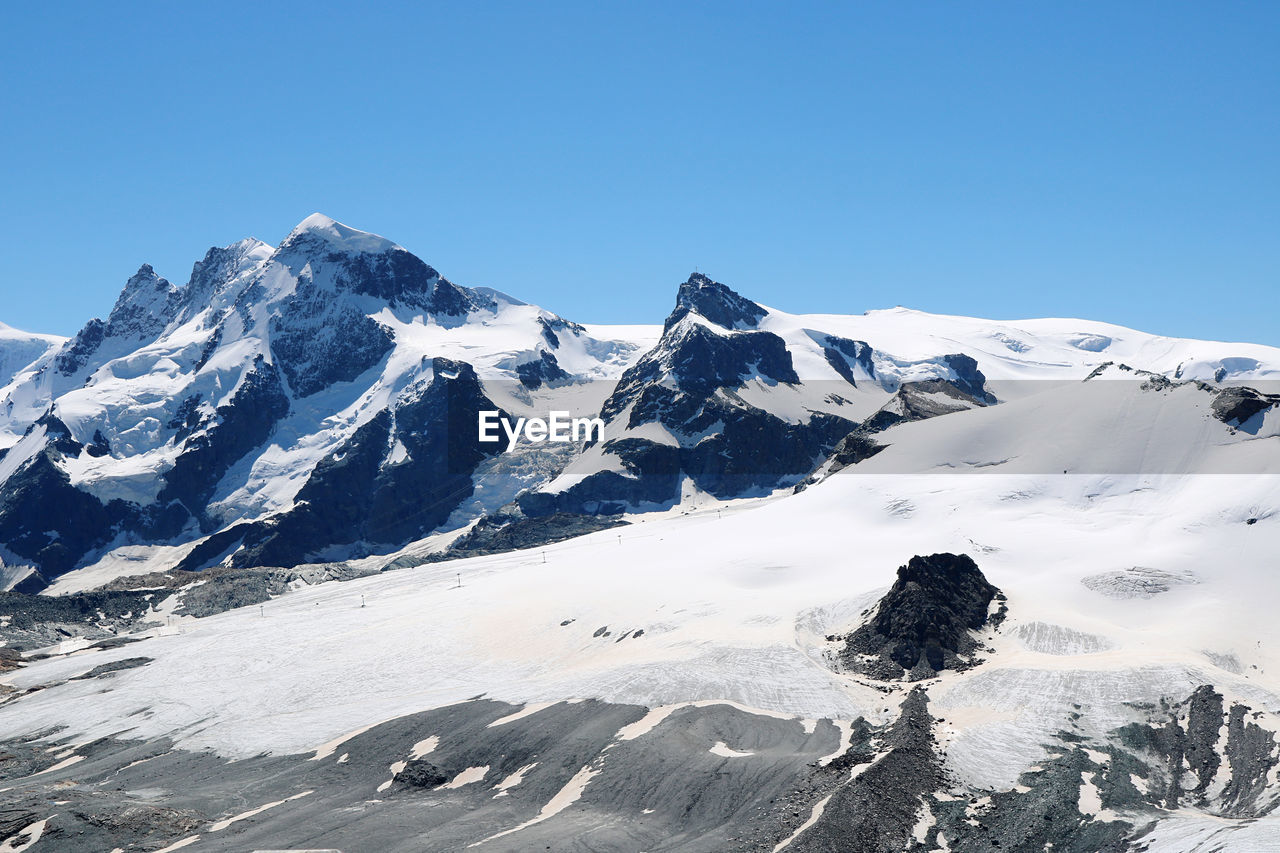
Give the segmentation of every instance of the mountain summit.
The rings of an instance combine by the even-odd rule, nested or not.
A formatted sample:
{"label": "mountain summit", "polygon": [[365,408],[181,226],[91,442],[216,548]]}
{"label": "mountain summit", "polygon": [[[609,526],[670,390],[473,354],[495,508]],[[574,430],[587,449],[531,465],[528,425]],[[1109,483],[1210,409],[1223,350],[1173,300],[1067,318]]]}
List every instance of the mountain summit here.
{"label": "mountain summit", "polygon": [[669,329],[687,314],[693,312],[715,324],[728,329],[755,328],[760,320],[767,312],[760,306],[741,296],[727,286],[695,272],[678,288],[676,308],[666,321],[665,327]]}

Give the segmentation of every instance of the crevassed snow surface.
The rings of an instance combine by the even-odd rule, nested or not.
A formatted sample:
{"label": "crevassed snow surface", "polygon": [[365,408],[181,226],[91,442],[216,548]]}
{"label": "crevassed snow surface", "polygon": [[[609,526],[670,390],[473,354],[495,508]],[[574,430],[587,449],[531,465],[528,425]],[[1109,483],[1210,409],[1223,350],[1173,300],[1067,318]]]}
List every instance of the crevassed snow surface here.
{"label": "crevassed snow surface", "polygon": [[[931,693],[953,728],[949,759],[979,783],[1008,782],[1042,755],[1042,732],[1052,732],[1071,702],[1086,702],[1097,726],[1125,723],[1119,703],[1185,695],[1205,680],[1263,710],[1280,711],[1280,629],[1272,616],[1276,582],[1271,564],[1280,540],[1280,479],[1274,476],[1043,477],[993,475],[836,476],[792,498],[736,502],[716,511],[644,519],[618,533],[609,531],[546,547],[547,563],[521,552],[400,571],[351,582],[303,589],[256,608],[188,623],[125,649],[50,659],[4,676],[18,688],[58,681],[116,657],[147,655],[156,662],[104,682],[70,682],[0,708],[0,737],[61,725],[83,739],[124,731],[139,736],[173,735],[180,743],[233,755],[308,751],[364,725],[478,695],[523,703],[589,696],[653,706],[716,699],[808,719],[889,718],[897,701],[832,672],[820,662],[822,632],[846,629],[858,603],[888,587],[896,567],[914,553],[971,552],[990,579],[1009,594],[1010,627],[1051,625],[1106,640],[1106,649],[1082,654],[1031,650],[1014,629],[999,634],[988,664],[946,678]],[[1198,581],[1146,599],[1113,599],[1088,588],[1083,578],[1137,566],[1192,573]],[[1218,668],[1213,655],[1235,656],[1239,672]],[[914,508],[908,517],[896,509],[903,500]],[[95,714],[78,712],[91,700]]]}

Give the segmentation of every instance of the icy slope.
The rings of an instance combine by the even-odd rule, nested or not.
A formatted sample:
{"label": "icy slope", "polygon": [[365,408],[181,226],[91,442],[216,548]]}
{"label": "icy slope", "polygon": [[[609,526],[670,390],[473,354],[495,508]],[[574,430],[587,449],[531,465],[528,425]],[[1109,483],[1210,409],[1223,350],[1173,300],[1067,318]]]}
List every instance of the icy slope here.
{"label": "icy slope", "polygon": [[[1280,667],[1272,557],[1280,543],[1276,476],[901,475],[889,477],[847,473],[784,499],[732,503],[693,515],[670,515],[545,548],[544,552],[477,558],[299,590],[262,606],[178,623],[126,648],[52,658],[7,675],[3,681],[20,689],[50,685],[0,707],[0,738],[66,725],[64,736],[78,743],[120,732],[133,739],[175,738],[184,749],[212,748],[224,755],[303,753],[371,724],[478,696],[523,703],[588,698],[656,707],[726,699],[762,714],[883,724],[892,720],[906,687],[891,686],[889,694],[830,667],[828,635],[849,631],[911,553],[968,552],[1008,598],[1009,616],[981,666],[926,684],[949,769],[962,784],[1005,790],[1042,760],[1057,731],[1074,731],[1104,755],[1113,730],[1146,719],[1142,708],[1183,699],[1204,683],[1262,713],[1261,726],[1280,730]],[[62,682],[107,661],[142,656],[155,660],[106,680]]]}
{"label": "icy slope", "polygon": [[24,332],[0,323],[0,399],[6,399],[6,405],[0,409],[0,451],[12,445],[30,422],[23,422],[20,414],[15,418],[14,409],[20,407],[21,395],[14,395],[9,386],[24,381],[23,377],[28,377],[60,347],[66,342],[65,338]]}
{"label": "icy slope", "polygon": [[53,349],[63,344],[65,339],[57,336],[29,333],[21,331],[0,323],[0,387],[6,385],[22,370]]}
{"label": "icy slope", "polygon": [[[1276,482],[1273,476],[1132,477],[836,476],[794,497],[662,518],[548,547],[541,553],[520,553],[461,561],[299,591],[256,610],[235,611],[196,622],[129,650],[156,656],[156,664],[122,678],[96,700],[100,713],[81,722],[59,689],[28,698],[4,712],[12,733],[33,721],[106,731],[142,704],[156,705],[149,720],[127,724],[150,736],[175,732],[192,722],[188,713],[213,714],[192,742],[230,750],[299,749],[377,718],[458,700],[479,692],[507,700],[546,700],[585,696],[653,704],[721,697],[797,716],[871,714],[876,697],[820,665],[822,634],[854,625],[866,601],[887,586],[906,552],[969,552],[1011,601],[1005,648],[984,668],[952,677],[948,689],[987,678],[1007,661],[1051,674],[1084,669],[1125,673],[1147,666],[1171,672],[1203,671],[1245,690],[1278,691],[1269,555],[1278,535]],[[27,668],[8,680],[30,685],[82,666],[75,657]],[[1124,577],[1138,569],[1168,580],[1165,593],[1129,597]],[[1064,638],[1061,649],[1032,635],[1048,624]],[[279,727],[262,710],[287,696]],[[263,680],[241,669],[248,654]],[[1215,662],[1231,657],[1237,672],[1222,671]],[[1072,649],[1070,636],[1093,638]]]}

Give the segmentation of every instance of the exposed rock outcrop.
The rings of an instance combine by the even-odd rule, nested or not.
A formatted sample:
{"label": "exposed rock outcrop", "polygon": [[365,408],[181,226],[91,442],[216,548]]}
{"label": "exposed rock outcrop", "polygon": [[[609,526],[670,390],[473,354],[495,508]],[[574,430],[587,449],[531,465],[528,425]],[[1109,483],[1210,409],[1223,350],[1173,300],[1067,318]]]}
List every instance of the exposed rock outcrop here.
{"label": "exposed rock outcrop", "polygon": [[905,677],[914,680],[931,677],[943,669],[965,669],[975,664],[979,644],[973,633],[1004,617],[1002,611],[990,616],[992,602],[1003,597],[999,590],[989,583],[969,556],[942,553],[915,557],[899,569],[896,581],[878,603],[871,618],[846,638],[839,658],[844,667],[886,681]]}

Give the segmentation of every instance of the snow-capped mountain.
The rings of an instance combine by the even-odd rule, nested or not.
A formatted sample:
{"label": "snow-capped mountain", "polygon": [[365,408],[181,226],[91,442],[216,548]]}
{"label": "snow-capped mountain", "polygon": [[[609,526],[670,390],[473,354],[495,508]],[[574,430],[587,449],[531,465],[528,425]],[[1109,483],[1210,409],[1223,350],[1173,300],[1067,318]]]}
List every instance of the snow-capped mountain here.
{"label": "snow-capped mountain", "polygon": [[[1257,851],[1280,848],[1280,652],[1274,562],[1280,543],[1280,348],[1174,339],[1079,319],[992,321],[889,308],[856,316],[787,314],[697,273],[675,288],[675,308],[662,326],[583,326],[494,290],[456,286],[397,244],[313,215],[274,248],[252,239],[209,252],[181,287],[142,267],[107,317],[21,367],[1,393],[0,542],[7,584],[44,595],[0,594],[0,735],[7,802],[0,834],[40,850],[242,850],[913,851]],[[480,411],[530,418],[558,409],[601,418],[604,433],[564,444],[478,440]]]}
{"label": "snow-capped mountain", "polygon": [[[145,265],[127,282],[107,320],[91,320],[75,337],[32,361],[2,390],[0,541],[10,564],[30,564],[47,580],[104,562],[123,548],[151,547],[183,567],[284,565],[389,553],[433,533],[455,530],[514,501],[514,513],[532,518],[667,509],[690,499],[759,496],[795,485],[851,458],[836,446],[883,447],[869,437],[897,424],[1033,396],[1073,408],[1064,395],[1041,396],[1045,380],[1077,381],[1112,361],[1183,383],[1260,381],[1274,375],[1272,350],[1161,339],[1095,323],[1048,321],[1002,324],[893,311],[856,317],[796,316],[757,304],[703,275],[694,274],[677,290],[676,307],[661,329],[585,327],[492,290],[459,287],[399,245],[317,214],[301,222],[275,249],[252,238],[208,252],[184,286],[173,285]],[[469,428],[481,409],[522,417],[557,408],[604,418],[605,435],[576,451],[546,447],[506,454],[507,441],[483,445]]]}
{"label": "snow-capped mountain", "polygon": [[[277,543],[261,555],[290,566],[333,545],[394,546],[434,531],[469,495],[470,467],[453,470],[451,482],[435,482],[444,452],[461,465],[461,446],[434,446],[424,435],[445,410],[436,405],[441,395],[471,397],[470,408],[500,408],[482,395],[478,375],[525,387],[526,404],[533,405],[538,378],[571,377],[581,383],[615,376],[642,350],[643,342],[610,338],[493,291],[462,289],[392,242],[315,215],[301,222],[276,249],[252,239],[208,252],[184,287],[175,287],[146,266],[130,278],[106,321],[92,320],[77,336],[30,367],[3,391],[7,434],[13,438],[0,465],[7,503],[0,505],[0,545],[52,579],[122,545],[186,546],[217,532],[271,518],[271,533],[255,529],[251,536]],[[358,504],[338,509],[339,496],[325,497],[361,474],[367,480]],[[312,524],[304,548],[283,546],[286,529]],[[359,446],[367,467],[358,475],[353,459],[334,467]],[[504,448],[476,448],[470,466]],[[475,431],[456,429],[454,443]],[[388,520],[368,522],[364,509]],[[321,514],[308,523],[298,520],[308,512]],[[77,506],[72,519],[57,510]]]}

